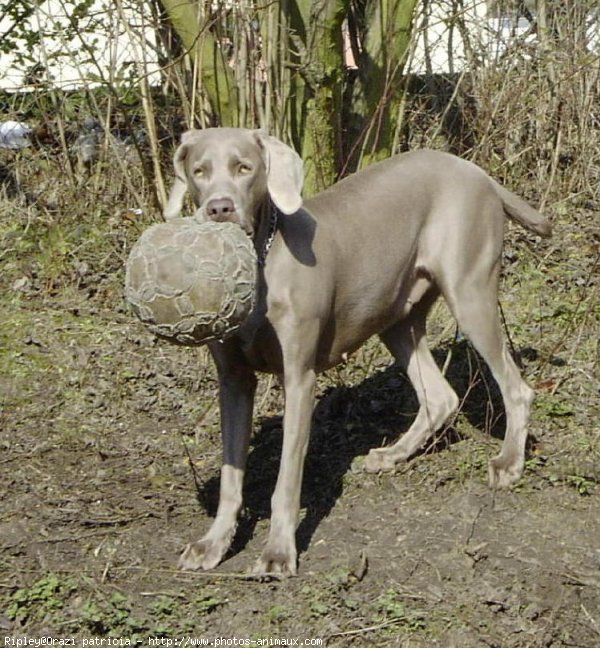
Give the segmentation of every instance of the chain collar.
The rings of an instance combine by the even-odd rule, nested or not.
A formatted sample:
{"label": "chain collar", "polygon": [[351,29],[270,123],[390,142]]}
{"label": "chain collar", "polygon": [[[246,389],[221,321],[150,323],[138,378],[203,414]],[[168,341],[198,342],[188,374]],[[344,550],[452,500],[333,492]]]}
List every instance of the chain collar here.
{"label": "chain collar", "polygon": [[267,231],[267,235],[261,251],[258,257],[258,264],[260,267],[264,267],[268,253],[271,247],[277,230],[279,211],[277,207],[273,204],[271,205],[268,230]]}

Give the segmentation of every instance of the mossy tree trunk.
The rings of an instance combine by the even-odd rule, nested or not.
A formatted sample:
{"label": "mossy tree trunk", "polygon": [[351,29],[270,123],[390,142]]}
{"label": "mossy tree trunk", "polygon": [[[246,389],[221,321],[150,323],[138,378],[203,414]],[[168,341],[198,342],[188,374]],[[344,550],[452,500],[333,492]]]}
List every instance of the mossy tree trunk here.
{"label": "mossy tree trunk", "polygon": [[[390,155],[393,151],[402,92],[400,79],[410,42],[414,10],[418,0],[286,0],[258,5],[248,0],[210,10],[188,0],[161,0],[171,24],[196,67],[200,87],[213,115],[208,123],[226,126],[259,126],[293,144],[303,157],[305,165],[305,195],[309,196],[332,184],[342,172],[359,164]],[[355,55],[359,53],[358,93],[349,94],[348,72],[345,66],[343,28],[346,19],[353,25]],[[353,120],[359,142],[348,141],[348,115]],[[350,149],[363,154],[349,163],[345,158]]]}
{"label": "mossy tree trunk", "polygon": [[374,161],[393,154],[397,138],[398,120],[403,97],[403,88],[401,82],[402,73],[409,51],[414,15],[418,0],[365,0],[360,7],[358,31],[362,36],[362,50],[359,66],[359,82],[355,98],[355,111],[360,117],[360,127],[362,131],[362,152],[360,166],[364,166]]}
{"label": "mossy tree trunk", "polygon": [[303,126],[302,153],[306,169],[307,195],[323,190],[335,181],[342,161],[341,148],[342,120],[342,97],[344,82],[344,72],[342,25],[347,13],[349,2],[345,0],[314,0],[310,2],[304,2],[303,15],[308,11],[307,28],[306,55],[301,68],[305,83],[305,90],[301,105]]}
{"label": "mossy tree trunk", "polygon": [[[270,61],[268,85],[270,114],[278,126],[275,131],[292,142],[303,158],[305,169],[305,195],[310,196],[332,184],[337,176],[340,161],[341,103],[344,79],[342,33],[342,24],[349,7],[349,0],[282,0],[276,19],[280,27],[278,33],[272,30],[273,19],[267,20],[263,32],[266,59]],[[285,108],[285,114],[277,113],[277,106]]]}
{"label": "mossy tree trunk", "polygon": [[210,106],[211,120],[215,125],[226,126],[239,126],[238,94],[232,69],[228,66],[223,51],[219,31],[219,21],[203,10],[201,3],[184,0],[160,0],[167,15],[185,50],[198,70],[198,86],[205,100]]}

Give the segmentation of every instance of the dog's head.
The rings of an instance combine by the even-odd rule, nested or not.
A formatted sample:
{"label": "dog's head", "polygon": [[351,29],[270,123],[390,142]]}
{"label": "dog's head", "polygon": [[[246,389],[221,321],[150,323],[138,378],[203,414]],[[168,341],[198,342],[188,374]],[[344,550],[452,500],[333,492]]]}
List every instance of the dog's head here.
{"label": "dog's head", "polygon": [[238,223],[251,237],[257,228],[256,220],[262,205],[268,195],[282,213],[291,214],[297,211],[302,203],[301,192],[303,180],[303,168],[301,159],[295,151],[277,139],[259,130],[228,128],[210,128],[203,130],[190,130],[183,134],[181,143],[174,155],[174,166],[176,178],[164,215],[167,220],[178,216],[182,208],[185,191],[189,191],[197,208],[196,217],[201,220],[228,221]]}

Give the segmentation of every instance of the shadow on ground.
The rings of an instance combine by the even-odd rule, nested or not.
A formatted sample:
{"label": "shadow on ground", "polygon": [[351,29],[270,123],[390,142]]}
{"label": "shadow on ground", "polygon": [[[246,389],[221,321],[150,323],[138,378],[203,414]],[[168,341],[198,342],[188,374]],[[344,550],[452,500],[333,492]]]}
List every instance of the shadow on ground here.
{"label": "shadow on ground", "polygon": [[[301,506],[305,513],[297,531],[298,550],[303,553],[307,549],[318,526],[330,513],[344,491],[344,480],[357,458],[367,454],[370,449],[393,443],[408,430],[418,408],[416,396],[406,375],[395,363],[352,387],[330,387],[317,402],[305,468]],[[433,354],[440,367],[449,358],[446,377],[461,400],[460,413],[474,428],[498,438],[504,435],[505,415],[501,395],[487,367],[466,341],[462,340],[449,347],[437,349]],[[270,517],[270,500],[277,479],[282,441],[282,416],[265,418],[253,438],[248,460],[245,484],[245,507],[228,558],[242,551],[254,535],[257,522]],[[198,501],[210,517],[216,516],[219,492],[219,477],[216,475],[198,484]],[[462,438],[450,420],[446,427],[438,432],[419,454],[443,451]]]}

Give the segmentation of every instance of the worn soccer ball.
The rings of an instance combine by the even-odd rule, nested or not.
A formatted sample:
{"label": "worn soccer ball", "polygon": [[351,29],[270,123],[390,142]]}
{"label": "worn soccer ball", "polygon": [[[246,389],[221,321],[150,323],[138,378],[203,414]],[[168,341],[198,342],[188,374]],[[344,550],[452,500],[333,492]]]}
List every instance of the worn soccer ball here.
{"label": "worn soccer ball", "polygon": [[198,222],[191,218],[178,218],[165,223],[155,224],[143,233],[132,249],[126,265],[125,296],[137,317],[157,335],[181,344],[196,345],[230,336],[244,324],[254,306],[257,268],[257,258],[252,241],[239,226],[232,223]]}

